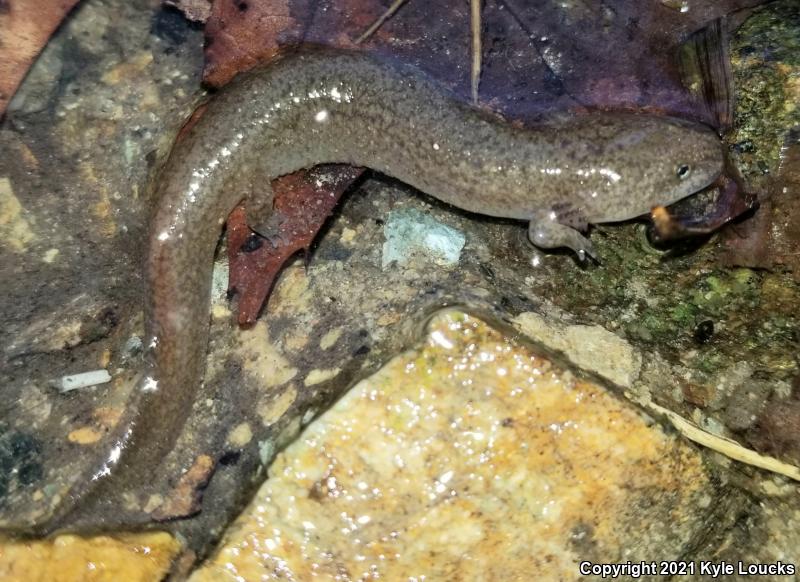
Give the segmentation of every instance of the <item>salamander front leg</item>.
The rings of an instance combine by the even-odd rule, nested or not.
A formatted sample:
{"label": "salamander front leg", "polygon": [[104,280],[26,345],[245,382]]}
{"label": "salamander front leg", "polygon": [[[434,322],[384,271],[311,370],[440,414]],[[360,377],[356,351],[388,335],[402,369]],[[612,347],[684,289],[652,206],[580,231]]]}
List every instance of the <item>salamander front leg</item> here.
{"label": "salamander front leg", "polygon": [[257,183],[255,179],[249,186],[250,193],[245,197],[244,202],[247,223],[250,228],[259,234],[270,233],[275,224],[274,212],[274,196],[270,182],[265,176],[261,179]]}
{"label": "salamander front leg", "polygon": [[536,212],[530,221],[528,235],[531,242],[538,247],[547,249],[563,247],[567,247],[574,251],[582,262],[586,260],[587,256],[597,261],[596,254],[592,243],[575,229],[560,222],[556,211],[545,210]]}
{"label": "salamander front leg", "polygon": [[274,195],[269,180],[265,179],[259,184],[258,189],[254,187],[250,196],[245,199],[245,205],[246,221],[251,230],[269,242],[274,249],[286,243],[282,235],[280,227],[287,220],[284,215],[274,209]]}

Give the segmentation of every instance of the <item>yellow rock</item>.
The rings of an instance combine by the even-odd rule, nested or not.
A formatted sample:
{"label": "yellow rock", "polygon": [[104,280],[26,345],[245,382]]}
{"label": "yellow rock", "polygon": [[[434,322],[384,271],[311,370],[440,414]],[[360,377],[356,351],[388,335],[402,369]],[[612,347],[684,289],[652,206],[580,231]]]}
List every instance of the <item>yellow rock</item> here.
{"label": "yellow rock", "polygon": [[102,78],[103,82],[109,85],[116,85],[122,81],[129,80],[135,77],[151,64],[153,60],[153,56],[151,52],[147,51],[143,51],[128,60],[117,65],[105,73]]}
{"label": "yellow rock", "polygon": [[514,320],[512,324],[526,335],[541,342],[550,348],[562,352],[569,357],[572,362],[586,370],[590,370],[623,387],[629,388],[638,377],[642,363],[640,354],[627,342],[618,336],[600,326],[566,325],[558,321],[548,320],[538,314],[531,312],[520,313]]}
{"label": "yellow rock", "polygon": [[334,368],[332,369],[314,369],[309,372],[304,381],[304,385],[308,387],[314,385],[330,380],[339,374],[341,370],[340,368]]}
{"label": "yellow rock", "polygon": [[285,389],[276,396],[265,398],[263,402],[259,403],[257,410],[262,422],[265,426],[269,426],[278,421],[295,401],[297,397],[297,389],[293,384],[289,384]]}
{"label": "yellow rock", "polygon": [[39,167],[39,160],[30,148],[23,142],[19,140],[18,146],[22,159],[26,167],[31,170],[37,170]]}
{"label": "yellow rock", "polygon": [[290,353],[302,351],[309,342],[308,330],[299,326],[297,329],[287,330],[282,339],[282,346],[286,352]]}
{"label": "yellow rock", "polygon": [[382,315],[378,318],[376,323],[381,327],[385,327],[396,323],[402,320],[403,316],[399,313],[395,312],[389,312]]}
{"label": "yellow rock", "polygon": [[252,430],[248,422],[243,422],[236,426],[228,435],[227,442],[234,447],[242,447],[249,443],[252,438]]}
{"label": "yellow rock", "polygon": [[78,166],[87,184],[92,186],[100,200],[91,205],[91,211],[93,216],[100,221],[100,231],[107,237],[113,237],[117,231],[117,227],[113,213],[113,206],[111,202],[111,197],[107,186],[96,174],[94,168],[91,163],[83,162]]}
{"label": "yellow rock", "polygon": [[180,543],[169,534],[162,532],[144,533],[84,538],[72,535],[61,535],[51,540],[29,541],[0,540],[0,580],[7,582],[100,582],[104,581],[149,582],[162,579],[168,571],[173,560],[181,549]]}
{"label": "yellow rock", "polygon": [[273,314],[294,313],[306,311],[311,311],[311,303],[313,296],[309,289],[309,281],[304,267],[300,265],[293,265],[283,271],[270,298],[270,308]]}
{"label": "yellow rock", "polygon": [[338,340],[341,336],[344,329],[340,326],[335,328],[324,334],[319,343],[321,349],[326,350],[333,346]]}
{"label": "yellow rock", "polygon": [[18,252],[24,251],[27,245],[34,237],[30,224],[23,215],[23,208],[13,191],[10,180],[3,176],[0,180],[0,240],[6,245]]}
{"label": "yellow rock", "polygon": [[298,370],[292,367],[271,341],[267,327],[263,320],[259,320],[252,328],[240,331],[239,336],[240,347],[236,351],[242,355],[244,368],[247,373],[255,378],[259,385],[266,389],[279,386],[289,381],[297,374]]}
{"label": "yellow rock", "polygon": [[347,244],[352,242],[356,237],[357,231],[353,229],[345,227],[342,232],[340,239],[340,242]]}
{"label": "yellow rock", "polygon": [[373,376],[361,382],[305,430],[272,464],[268,478],[246,512],[233,524],[218,552],[193,574],[192,581],[285,579],[290,580],[576,580],[580,559],[615,561],[677,558],[687,551],[686,543],[704,526],[715,495],[698,453],[602,387],[576,379],[572,373],[469,316],[450,311],[433,319],[425,346],[397,357]]}
{"label": "yellow rock", "polygon": [[226,320],[230,318],[232,313],[227,305],[214,303],[212,307],[211,313],[213,318],[219,320]]}
{"label": "yellow rock", "polygon": [[103,437],[103,433],[92,427],[84,427],[73,430],[69,433],[67,438],[71,442],[78,444],[92,444],[99,441]]}
{"label": "yellow rock", "polygon": [[53,263],[58,256],[60,252],[60,250],[56,248],[51,248],[46,251],[43,256],[42,259],[44,262],[49,264]]}

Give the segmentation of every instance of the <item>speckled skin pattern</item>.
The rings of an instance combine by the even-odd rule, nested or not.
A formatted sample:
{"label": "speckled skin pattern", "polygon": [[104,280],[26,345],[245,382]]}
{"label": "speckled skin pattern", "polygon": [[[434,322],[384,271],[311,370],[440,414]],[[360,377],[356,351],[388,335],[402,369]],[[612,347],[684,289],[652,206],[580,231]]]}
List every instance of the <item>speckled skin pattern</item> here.
{"label": "speckled skin pattern", "polygon": [[[534,128],[520,128],[459,102],[412,67],[393,66],[353,52],[307,51],[287,55],[265,68],[240,75],[211,101],[199,121],[174,149],[158,180],[156,209],[151,225],[146,262],[146,318],[149,366],[133,404],[138,411],[133,429],[121,435],[107,462],[97,471],[104,485],[90,495],[112,510],[123,490],[142,492],[155,467],[173,446],[202,381],[207,348],[212,261],[222,227],[233,207],[246,197],[253,214],[262,217],[271,207],[270,179],[314,164],[338,162],[365,166],[397,178],[441,200],[475,213],[531,221],[530,238],[542,247],[565,246],[591,254],[591,245],[575,230],[589,223],[625,220],[650,211],[654,205],[668,205],[710,184],[722,169],[721,141],[709,129],[679,120],[632,114],[589,114]],[[681,165],[691,168],[686,176],[677,176]]]}

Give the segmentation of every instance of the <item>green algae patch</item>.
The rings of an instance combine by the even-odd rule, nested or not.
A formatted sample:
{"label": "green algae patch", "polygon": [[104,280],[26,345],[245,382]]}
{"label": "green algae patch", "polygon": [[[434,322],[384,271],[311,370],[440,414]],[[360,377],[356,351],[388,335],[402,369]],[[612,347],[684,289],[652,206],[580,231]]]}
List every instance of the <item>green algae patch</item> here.
{"label": "green algae patch", "polygon": [[751,309],[758,306],[760,300],[758,276],[750,269],[737,269],[733,271],[721,271],[703,278],[697,282],[697,288],[691,295],[691,302],[701,314],[718,317],[726,314],[735,309]]}
{"label": "green algae patch", "polygon": [[791,2],[775,2],[753,14],[736,32],[731,43],[732,68],[736,90],[736,125],[732,142],[737,163],[746,174],[757,175],[776,171],[787,129],[800,124],[800,20],[800,4]]}

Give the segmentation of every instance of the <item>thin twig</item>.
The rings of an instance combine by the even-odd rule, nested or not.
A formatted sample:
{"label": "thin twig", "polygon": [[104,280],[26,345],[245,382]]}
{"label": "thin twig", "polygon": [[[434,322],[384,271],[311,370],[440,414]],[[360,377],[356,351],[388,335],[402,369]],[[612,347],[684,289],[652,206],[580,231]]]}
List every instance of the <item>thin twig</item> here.
{"label": "thin twig", "polygon": [[405,0],[395,0],[391,6],[355,41],[356,44],[360,44],[366,40],[389,18],[407,1]]}
{"label": "thin twig", "polygon": [[646,406],[656,412],[665,416],[682,435],[692,441],[734,460],[779,474],[800,482],[800,470],[797,466],[786,463],[773,457],[762,455],[753,450],[749,449],[730,439],[712,434],[706,431],[672,411],[651,402]]}
{"label": "thin twig", "polygon": [[[478,95],[482,65],[482,53],[481,30],[482,26],[481,13],[481,0],[470,0],[471,16],[472,63],[471,70],[471,94],[473,103],[478,104]],[[376,20],[372,24],[364,33],[355,40],[355,44],[360,44],[366,40],[392,16],[407,0],[395,0],[391,6]]]}
{"label": "thin twig", "polygon": [[482,55],[481,32],[482,25],[481,20],[481,0],[470,0],[471,12],[472,61],[471,84],[472,100],[474,104],[478,104],[478,93],[481,73],[482,61]]}

